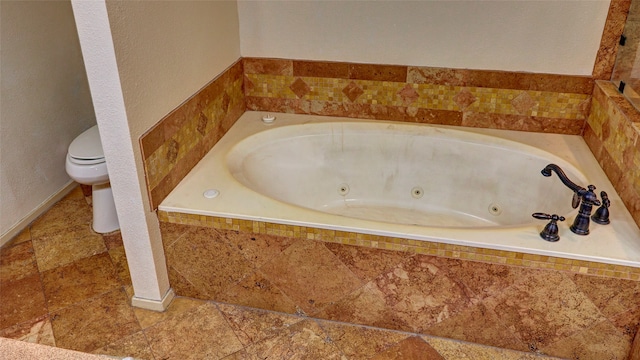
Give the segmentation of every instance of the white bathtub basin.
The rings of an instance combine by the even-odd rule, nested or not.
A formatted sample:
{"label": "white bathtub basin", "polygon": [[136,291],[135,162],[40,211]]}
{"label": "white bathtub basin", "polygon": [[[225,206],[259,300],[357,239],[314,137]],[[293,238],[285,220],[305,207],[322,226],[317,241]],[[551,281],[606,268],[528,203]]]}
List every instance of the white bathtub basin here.
{"label": "white bathtub basin", "polygon": [[[262,113],[248,111],[160,205],[159,210],[270,222],[513,251],[640,267],[640,232],[581,137],[497,130],[419,125],[394,122],[356,120],[344,118],[279,114],[275,123],[267,126],[261,122]],[[574,235],[568,228],[578,212],[571,208],[572,191],[563,185],[556,175],[545,177],[539,172],[550,162],[559,165],[575,183],[585,187],[590,183],[607,192],[611,201],[611,225],[591,224],[591,234],[587,236]],[[538,236],[546,222],[531,218],[533,212],[558,213],[568,219],[560,225],[560,242],[550,244]],[[219,197],[205,198],[202,193],[211,189],[219,190]]]}

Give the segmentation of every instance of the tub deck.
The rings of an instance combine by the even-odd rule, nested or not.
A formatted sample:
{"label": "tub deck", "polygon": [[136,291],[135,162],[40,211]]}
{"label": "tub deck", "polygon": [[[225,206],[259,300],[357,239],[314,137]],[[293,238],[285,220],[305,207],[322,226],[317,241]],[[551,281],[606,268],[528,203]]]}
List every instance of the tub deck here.
{"label": "tub deck", "polygon": [[[345,118],[275,114],[277,119],[273,124],[266,125],[261,122],[262,112],[246,112],[233,127],[183,180],[159,206],[160,213],[164,219],[204,219],[203,223],[219,221],[227,223],[249,221],[252,231],[259,231],[261,224],[280,224],[290,233],[310,232],[330,234],[346,234],[345,239],[356,238],[361,234],[392,239],[405,239],[409,245],[417,241],[469,248],[503,251],[640,268],[640,231],[604,173],[580,136],[534,133],[474,128],[455,128],[472,133],[489,135],[530,145],[551,153],[573,165],[588,177],[589,182],[597,186],[597,192],[604,190],[608,193],[611,204],[611,224],[606,226],[591,223],[591,235],[581,236],[571,233],[569,227],[575,216],[575,211],[560,227],[560,242],[550,243],[541,239],[538,234],[546,223],[542,221],[529,225],[484,228],[478,227],[430,227],[372,221],[324,213],[280,202],[254,192],[235,179],[226,165],[226,156],[234,145],[246,137],[261,131],[294,124],[323,121],[334,122],[345,122],[363,121]],[[209,189],[218,189],[219,195],[213,198],[202,196]],[[560,181],[554,177],[548,181]],[[567,202],[571,201],[569,193]]]}

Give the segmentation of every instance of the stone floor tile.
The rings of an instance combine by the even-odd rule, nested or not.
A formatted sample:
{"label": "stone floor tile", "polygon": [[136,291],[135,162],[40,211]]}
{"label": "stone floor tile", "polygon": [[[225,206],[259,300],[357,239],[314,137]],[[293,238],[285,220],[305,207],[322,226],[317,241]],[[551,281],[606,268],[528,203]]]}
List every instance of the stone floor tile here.
{"label": "stone floor tile", "polygon": [[199,291],[209,295],[209,299],[216,299],[217,295],[222,293],[255,271],[254,267],[241,255],[239,251],[222,240],[219,234],[215,229],[203,228],[194,228],[189,231],[188,236],[184,236],[169,247],[166,255],[168,264],[172,267]]}
{"label": "stone floor tile", "polygon": [[119,230],[107,234],[103,234],[103,239],[105,243],[106,249],[111,250],[117,248],[123,247],[123,242],[121,233]]}
{"label": "stone floor tile", "polygon": [[299,240],[284,251],[277,257],[260,269],[267,279],[281,290],[299,307],[306,313],[310,315],[317,312],[329,304],[339,300],[364,284],[330,251],[322,243],[309,240]]}
{"label": "stone floor tile", "polygon": [[42,285],[40,278],[40,274],[37,273],[14,281],[0,283],[0,330],[26,321],[30,321],[33,319],[40,318],[48,313]]}
{"label": "stone floor tile", "polygon": [[0,337],[9,338],[26,342],[51,346],[55,346],[55,340],[52,329],[51,322],[48,314],[43,316],[29,320],[2,330],[0,330]]}
{"label": "stone floor tile", "polygon": [[243,279],[241,282],[233,286],[217,296],[217,300],[221,302],[229,303],[256,308],[293,314],[299,311],[299,309],[292,300],[287,297],[281,290],[270,281],[259,271]]}
{"label": "stone floor tile", "polygon": [[329,321],[317,321],[320,325],[336,345],[345,355],[350,360],[362,360],[369,359],[375,355],[382,352],[404,340],[410,335],[406,333],[348,324]]}
{"label": "stone floor tile", "polygon": [[212,303],[206,303],[200,306],[156,324],[144,330],[154,355],[158,359],[218,359],[238,351],[242,349],[242,344],[226,321],[224,317]]}
{"label": "stone floor tile", "polygon": [[58,233],[66,231],[67,228],[82,225],[90,226],[92,219],[92,211],[83,198],[76,197],[73,192],[56,204],[44,214],[33,222],[30,229],[32,240],[40,238],[44,236],[53,236]]}
{"label": "stone floor tile", "polygon": [[107,251],[102,236],[94,232],[90,229],[90,225],[86,224],[80,225],[73,225],[56,232],[43,234],[39,237],[32,240],[36,256],[38,267],[41,272],[49,270],[72,263],[80,259],[92,256]]}
{"label": "stone floor tile", "polygon": [[291,325],[287,327],[283,327],[280,332],[248,346],[244,350],[250,359],[285,359],[290,358],[314,360],[319,359],[327,360],[334,359],[345,359],[343,354],[327,336],[317,323],[312,320],[303,320]]}
{"label": "stone floor tile", "polygon": [[121,283],[127,285],[131,285],[132,283],[127,260],[125,252],[124,247],[116,247],[107,251],[115,268],[118,277]]}
{"label": "stone floor tile", "polygon": [[418,336],[412,336],[391,347],[371,358],[371,360],[445,360],[445,358],[441,355],[430,345]]}
{"label": "stone floor tile", "polygon": [[426,336],[421,337],[442,355],[445,360],[460,360],[464,359],[483,360],[527,360],[542,359],[550,360],[557,359],[532,353],[525,353],[518,351],[497,348],[483,345],[457,341],[453,341],[449,339]]}
{"label": "stone floor tile", "polygon": [[97,354],[106,355],[123,358],[124,357],[132,357],[138,360],[155,360],[149,344],[143,332],[141,331],[131,335],[120,339],[115,342],[93,351],[92,353]]}
{"label": "stone floor tile", "polygon": [[85,352],[91,352],[135,333],[141,330],[124,290],[121,288],[94,298],[84,301],[51,313],[53,330],[57,346],[63,348]]}
{"label": "stone floor tile", "polygon": [[371,248],[333,243],[326,243],[325,246],[331,251],[357,276],[365,283],[375,278],[384,272],[397,265],[405,258],[412,255],[413,253]]}
{"label": "stone floor tile", "polygon": [[168,266],[168,271],[169,281],[175,293],[179,296],[195,298],[196,299],[211,300],[211,296],[206,293],[204,289],[200,289],[193,284],[183,276],[176,270],[172,266]]}
{"label": "stone floor tile", "polygon": [[205,302],[202,300],[194,299],[186,297],[176,297],[164,312],[160,312],[138,308],[133,308],[135,314],[142,328],[145,329],[168,319],[168,318],[177,316],[190,310],[203,305]]}
{"label": "stone floor tile", "polygon": [[304,319],[302,317],[267,311],[241,307],[234,305],[228,305],[219,303],[217,306],[222,313],[240,341],[245,346],[255,343],[264,339],[276,336],[284,327],[288,327]]}
{"label": "stone floor tile", "polygon": [[29,226],[19,233],[6,243],[3,247],[7,247],[19,244],[31,240],[31,234]]}
{"label": "stone floor tile", "polygon": [[36,261],[35,255],[31,241],[27,241],[15,245],[0,247],[0,283],[17,280],[34,274],[38,273],[38,269]]}
{"label": "stone floor tile", "polygon": [[115,269],[108,254],[104,253],[82,259],[68,265],[62,266],[42,273],[42,281],[45,295],[49,311],[53,312],[57,310],[85,300],[114,290],[122,286],[115,272]]}

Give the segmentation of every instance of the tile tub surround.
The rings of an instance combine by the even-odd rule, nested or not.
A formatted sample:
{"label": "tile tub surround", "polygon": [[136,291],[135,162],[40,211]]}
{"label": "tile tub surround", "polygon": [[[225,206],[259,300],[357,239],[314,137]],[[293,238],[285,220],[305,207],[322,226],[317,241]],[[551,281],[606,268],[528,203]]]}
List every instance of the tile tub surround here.
{"label": "tile tub surround", "polygon": [[244,58],[245,92],[248,110],[268,111],[350,117],[370,119],[391,120],[554,133],[581,134],[588,111],[593,85],[592,77],[525,73],[424,67],[255,58]]}
{"label": "tile tub surround", "polygon": [[640,282],[547,269],[534,269],[518,266],[489,263],[422,254],[407,248],[403,251],[371,248],[292,237],[162,222],[161,227],[172,286],[179,295],[330,320],[455,339],[513,350],[539,353],[566,358],[595,359],[626,359],[640,320]]}
{"label": "tile tub surround", "polygon": [[590,115],[588,119],[584,135],[584,139],[610,180],[637,224],[640,226],[640,115],[623,96],[619,93],[614,85],[607,81],[597,81],[594,93]]}
{"label": "tile tub surround", "polygon": [[[90,232],[91,211],[90,202],[83,199],[82,192],[77,189],[51,209],[17,237],[0,249],[0,338],[0,358],[66,358],[81,359],[98,358],[83,353],[106,354],[109,358],[131,356],[137,359],[223,359],[284,358],[293,355],[300,358],[329,359],[424,359],[426,353],[430,359],[458,360],[462,358],[520,360],[549,359],[538,355],[413,333],[361,326],[184,297],[177,297],[164,313],[130,307],[131,284],[126,265],[126,258],[119,232],[103,235]],[[49,254],[55,254],[60,259],[54,262]],[[85,352],[62,352],[62,348]],[[185,258],[193,251],[186,249]]]}
{"label": "tile tub surround", "polygon": [[244,112],[246,108],[243,90],[243,61],[239,60],[160,121],[140,138],[144,167],[151,206],[153,210],[193,167],[226,132]]}

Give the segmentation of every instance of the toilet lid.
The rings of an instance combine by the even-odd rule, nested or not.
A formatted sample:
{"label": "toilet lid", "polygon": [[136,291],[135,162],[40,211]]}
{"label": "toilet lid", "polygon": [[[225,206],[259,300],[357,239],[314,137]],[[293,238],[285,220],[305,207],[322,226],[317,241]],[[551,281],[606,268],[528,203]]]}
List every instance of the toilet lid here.
{"label": "toilet lid", "polygon": [[81,160],[99,160],[104,159],[104,155],[100,139],[97,124],[81,134],[73,140],[68,149],[68,153],[71,158]]}

